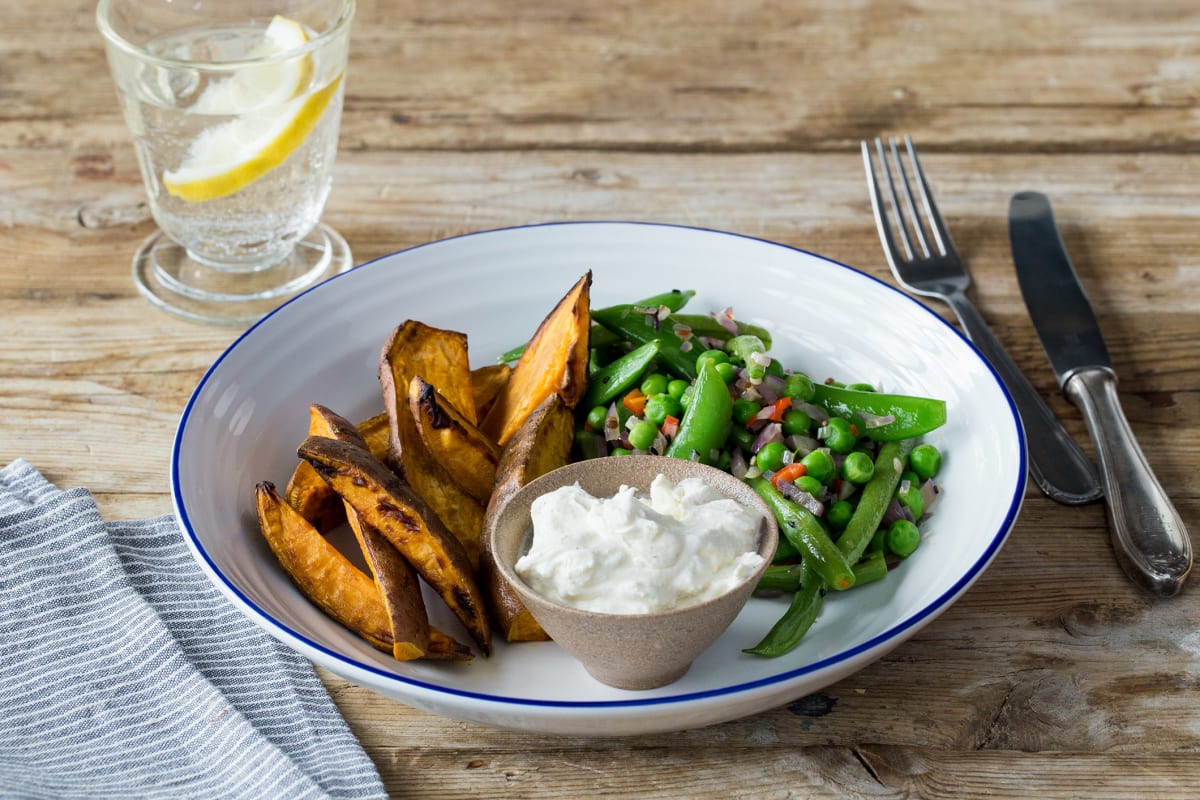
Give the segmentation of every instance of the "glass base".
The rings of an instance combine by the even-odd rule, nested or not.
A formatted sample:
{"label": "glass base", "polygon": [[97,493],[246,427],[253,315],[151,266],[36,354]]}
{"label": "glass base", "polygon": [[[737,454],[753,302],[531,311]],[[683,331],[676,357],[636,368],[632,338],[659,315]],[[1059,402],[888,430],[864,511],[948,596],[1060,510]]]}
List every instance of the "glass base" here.
{"label": "glass base", "polygon": [[193,258],[186,249],[159,231],[146,239],[133,257],[134,280],[142,294],[159,308],[192,321],[244,326],[256,321],[291,297],[320,282],[353,266],[351,252],[345,240],[330,227],[319,223],[310,233],[299,241],[288,256],[270,265],[248,265],[236,268],[222,268]]}

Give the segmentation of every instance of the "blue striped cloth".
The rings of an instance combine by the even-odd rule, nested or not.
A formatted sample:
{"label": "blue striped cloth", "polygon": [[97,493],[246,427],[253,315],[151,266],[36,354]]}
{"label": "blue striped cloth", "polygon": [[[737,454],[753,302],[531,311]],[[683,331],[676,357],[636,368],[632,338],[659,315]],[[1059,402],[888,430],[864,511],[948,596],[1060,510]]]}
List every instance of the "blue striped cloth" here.
{"label": "blue striped cloth", "polygon": [[215,590],[194,562],[172,517],[105,523],[86,489],[58,490],[22,459],[0,470],[0,798],[386,798],[380,777],[307,661],[259,630]]}

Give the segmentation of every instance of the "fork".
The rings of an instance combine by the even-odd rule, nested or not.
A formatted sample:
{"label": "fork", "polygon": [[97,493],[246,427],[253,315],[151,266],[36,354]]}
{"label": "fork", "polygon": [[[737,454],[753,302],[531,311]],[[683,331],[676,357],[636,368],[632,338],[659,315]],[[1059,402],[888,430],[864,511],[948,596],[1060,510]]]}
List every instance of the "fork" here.
{"label": "fork", "polygon": [[[901,286],[915,294],[941,299],[951,307],[967,335],[1003,380],[1016,406],[1026,434],[1030,473],[1041,490],[1050,498],[1063,504],[1078,505],[1098,500],[1103,494],[1095,468],[1001,345],[965,292],[971,281],[935,203],[910,136],[904,136],[904,144],[924,213],[924,226],[919,215],[910,180],[895,139],[889,139],[887,153],[880,138],[873,143],[884,180],[879,179],[868,142],[860,142],[872,208],[883,249],[892,272]],[[889,221],[881,185],[885,186],[895,223]],[[897,179],[887,161],[889,153]]]}

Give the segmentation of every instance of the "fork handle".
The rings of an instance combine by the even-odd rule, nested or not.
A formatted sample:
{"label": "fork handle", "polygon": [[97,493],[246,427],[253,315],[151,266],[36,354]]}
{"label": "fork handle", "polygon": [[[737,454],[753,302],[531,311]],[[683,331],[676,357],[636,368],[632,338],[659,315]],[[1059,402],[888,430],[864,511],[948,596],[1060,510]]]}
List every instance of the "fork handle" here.
{"label": "fork handle", "polygon": [[962,292],[958,292],[945,297],[968,336],[998,373],[1011,395],[1019,413],[1026,435],[1030,472],[1035,482],[1048,497],[1062,504],[1079,505],[1095,501],[1103,497],[1103,490],[1092,463],[1065,429],[1005,350],[975,307]]}
{"label": "fork handle", "polygon": [[1179,592],[1192,566],[1192,555],[1189,534],[1180,516],[1152,471],[1132,432],[1119,402],[1115,377],[1110,370],[1097,368],[1077,371],[1064,383],[1064,392],[1082,411],[1095,444],[1107,496],[1111,535],[1118,562],[1133,580],[1160,596],[1173,596]]}

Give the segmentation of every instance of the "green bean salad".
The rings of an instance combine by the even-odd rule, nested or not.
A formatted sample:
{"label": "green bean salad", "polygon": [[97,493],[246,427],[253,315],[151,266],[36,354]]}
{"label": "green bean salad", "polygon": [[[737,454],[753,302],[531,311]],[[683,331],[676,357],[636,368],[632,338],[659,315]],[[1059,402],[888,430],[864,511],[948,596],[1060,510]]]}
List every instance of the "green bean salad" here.
{"label": "green bean salad", "polygon": [[[791,594],[789,606],[775,625],[747,653],[773,658],[793,650],[816,620],[825,596],[880,580],[917,550],[921,541],[920,525],[938,498],[942,452],[920,438],[946,423],[945,402],[936,399],[884,393],[867,383],[815,382],[806,372],[788,368],[770,355],[771,332],[736,320],[731,309],[705,314],[683,313],[693,291],[672,291],[633,303],[592,310],[588,391],[578,407],[575,454],[579,459],[647,453],[700,461],[727,471],[748,483],[772,510],[782,533],[775,558],[757,587],[760,593]],[[515,360],[520,347],[500,359]]]}

